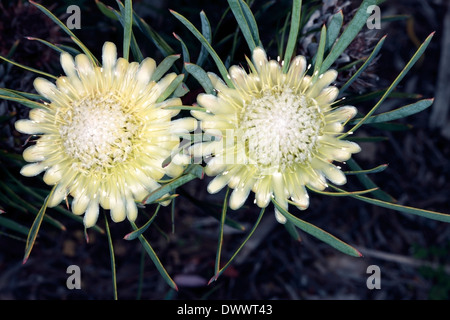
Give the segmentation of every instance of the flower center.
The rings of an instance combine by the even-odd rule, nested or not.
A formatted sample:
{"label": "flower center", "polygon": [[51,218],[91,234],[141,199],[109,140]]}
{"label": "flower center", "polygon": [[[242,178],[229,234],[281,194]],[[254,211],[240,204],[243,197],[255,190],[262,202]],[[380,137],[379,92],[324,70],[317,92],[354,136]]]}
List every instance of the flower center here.
{"label": "flower center", "polygon": [[59,130],[66,153],[74,159],[79,160],[74,164],[81,169],[87,170],[92,169],[101,171],[114,166],[118,163],[126,161],[133,149],[133,137],[135,136],[137,129],[136,121],[131,113],[127,112],[123,105],[117,97],[111,94],[99,96],[89,96],[77,101],[73,102],[70,108],[60,115],[62,123]]}
{"label": "flower center", "polygon": [[243,138],[249,163],[255,164],[263,172],[272,173],[276,170],[284,170],[296,163],[304,163],[310,159],[318,138],[324,125],[324,119],[315,101],[300,94],[296,94],[289,88],[285,88],[279,92],[269,91],[264,92],[261,97],[256,98],[245,104],[241,116],[239,126],[242,130]]}

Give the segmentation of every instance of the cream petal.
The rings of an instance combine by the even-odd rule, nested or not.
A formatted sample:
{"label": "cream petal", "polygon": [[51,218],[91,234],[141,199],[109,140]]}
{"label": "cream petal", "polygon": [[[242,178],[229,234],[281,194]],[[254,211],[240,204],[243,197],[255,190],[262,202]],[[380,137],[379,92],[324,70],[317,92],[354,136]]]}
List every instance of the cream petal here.
{"label": "cream petal", "polygon": [[115,44],[111,42],[105,42],[102,49],[102,67],[106,70],[113,70],[115,66],[117,59],[117,49]]}
{"label": "cream petal", "polygon": [[67,190],[63,187],[60,185],[58,185],[54,191],[52,195],[48,200],[48,207],[54,207],[61,203],[66,197],[67,195]]}
{"label": "cream petal", "polygon": [[23,176],[30,177],[36,176],[37,175],[44,171],[46,168],[46,167],[45,163],[41,162],[38,163],[35,163],[24,165],[20,171],[20,172]]}
{"label": "cream petal", "polygon": [[264,49],[260,47],[258,47],[254,49],[252,55],[252,59],[256,68],[259,72],[263,69],[264,65],[268,62],[266,53]]}
{"label": "cream petal", "polygon": [[234,84],[239,87],[246,89],[248,88],[248,84],[247,73],[240,67],[234,65],[230,67],[229,72],[230,77]]}
{"label": "cream petal", "polygon": [[111,206],[110,210],[111,218],[115,223],[123,221],[126,217],[126,209],[124,200],[120,195],[116,195],[111,197]]}
{"label": "cream petal", "polygon": [[142,61],[136,74],[136,80],[140,83],[147,85],[149,83],[152,76],[156,68],[156,63],[154,59],[150,58],[147,58]]}
{"label": "cream petal", "polygon": [[24,119],[20,119],[15,122],[15,127],[19,132],[27,134],[36,134],[49,133],[50,131],[49,129],[34,121],[32,121]]}
{"label": "cream petal", "polygon": [[44,160],[45,160],[45,153],[43,149],[43,148],[38,145],[34,145],[25,149],[23,153],[23,157],[25,161],[30,162],[40,162]]}
{"label": "cream petal", "polygon": [[48,111],[44,109],[35,108],[30,110],[29,115],[30,120],[34,121],[35,122],[48,122],[49,120],[48,118],[50,115]]}
{"label": "cream petal", "polygon": [[287,80],[291,85],[292,86],[296,86],[303,77],[306,70],[306,60],[304,56],[296,56],[292,61],[289,68],[287,75]]}
{"label": "cream petal", "polygon": [[180,166],[172,161],[165,167],[165,171],[168,176],[173,177],[179,177],[183,172],[183,166]]}
{"label": "cream petal", "polygon": [[326,105],[332,103],[337,97],[339,93],[339,89],[338,89],[335,87],[328,87],[324,89],[320,92],[320,93],[315,99],[318,105]]}
{"label": "cream petal", "polygon": [[268,175],[258,181],[254,188],[255,194],[256,204],[261,208],[267,207],[272,197],[271,186],[270,188],[271,177],[272,176]]}
{"label": "cream petal", "polygon": [[229,204],[230,208],[234,210],[236,210],[240,208],[244,204],[248,197],[251,190],[251,186],[247,186],[243,187],[239,187],[233,190],[233,191],[230,197]]}
{"label": "cream petal", "polygon": [[224,188],[228,183],[231,177],[231,175],[223,174],[219,174],[209,183],[207,187],[207,191],[211,194],[214,194],[218,192]]}
{"label": "cream petal", "polygon": [[54,84],[47,80],[39,77],[35,79],[33,83],[34,87],[39,94],[52,101],[54,100],[58,90]]}
{"label": "cream petal", "polygon": [[99,205],[98,200],[93,199],[89,204],[85,213],[83,221],[86,228],[88,228],[93,227],[96,223],[98,218],[99,212]]}
{"label": "cream petal", "polygon": [[92,75],[94,70],[92,65],[88,57],[84,54],[78,54],[75,58],[75,62],[79,77],[88,77]]}
{"label": "cream petal", "polygon": [[128,198],[126,202],[126,209],[128,221],[129,220],[133,222],[136,220],[138,213],[138,209],[134,200],[130,198]]}
{"label": "cream petal", "polygon": [[282,173],[278,172],[275,172],[272,176],[272,185],[274,196],[277,199],[286,199],[288,195],[287,195],[284,178]]}
{"label": "cream petal", "polygon": [[275,217],[278,223],[283,224],[285,224],[287,221],[286,217],[280,212],[279,211],[276,207],[275,209]]}
{"label": "cream petal", "polygon": [[159,80],[157,84],[154,88],[155,92],[155,102],[161,95],[169,86],[177,76],[175,73],[170,73],[165,76],[160,80]]}
{"label": "cream petal", "polygon": [[54,185],[61,181],[63,174],[63,173],[60,166],[59,165],[55,165],[51,167],[45,172],[43,179],[44,181],[47,185]]}
{"label": "cream petal", "polygon": [[345,174],[338,168],[332,164],[328,162],[322,161],[316,158],[311,161],[312,166],[322,172],[328,180],[337,185],[342,185],[346,183],[347,181]]}
{"label": "cream petal", "polygon": [[63,69],[63,70],[68,77],[77,77],[75,62],[73,58],[69,53],[65,52],[63,52],[60,57],[60,62]]}
{"label": "cream petal", "polygon": [[197,127],[197,120],[191,117],[184,117],[186,118],[182,118],[171,121],[169,131],[174,134],[179,134],[188,133],[195,130]]}
{"label": "cream petal", "polygon": [[306,93],[307,96],[314,98],[318,96],[322,91],[322,90],[336,80],[338,72],[334,70],[329,70],[319,76],[317,81],[310,87]]}
{"label": "cream petal", "polygon": [[351,106],[344,106],[336,109],[326,114],[326,117],[327,121],[336,121],[345,122],[351,119],[357,114],[357,110],[355,107]]}
{"label": "cream petal", "polygon": [[86,211],[88,206],[90,202],[90,198],[84,194],[81,195],[77,197],[76,198],[75,196],[72,202],[72,212],[77,215],[81,215]]}

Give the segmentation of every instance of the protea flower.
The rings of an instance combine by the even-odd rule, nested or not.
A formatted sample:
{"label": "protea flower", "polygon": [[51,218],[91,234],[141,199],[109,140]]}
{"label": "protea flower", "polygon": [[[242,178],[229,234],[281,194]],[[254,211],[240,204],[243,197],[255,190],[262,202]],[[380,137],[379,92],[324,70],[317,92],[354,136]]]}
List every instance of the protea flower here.
{"label": "protea flower", "polygon": [[163,169],[162,163],[179,144],[179,138],[176,132],[194,129],[196,119],[188,118],[170,121],[180,111],[163,109],[168,106],[181,105],[180,98],[175,98],[159,101],[162,94],[177,76],[173,73],[168,74],[158,82],[151,79],[156,67],[155,61],[149,57],[140,63],[128,61],[122,58],[117,59],[116,45],[108,41],[103,45],[102,66],[95,66],[85,54],[76,55],[75,59],[68,53],[61,54],[61,64],[66,76],[59,77],[56,81],[56,85],[42,78],[34,79],[35,90],[49,101],[42,104],[42,108],[38,108],[30,110],[30,120],[18,120],[15,125],[17,130],[23,133],[40,136],[35,145],[28,147],[23,154],[25,160],[32,163],[22,167],[21,173],[26,176],[35,176],[45,171],[43,179],[49,185],[57,185],[54,192],[48,203],[50,207],[57,205],[70,194],[73,198],[72,205],[73,213],[79,215],[84,214],[84,223],[87,228],[95,225],[99,212],[99,205],[106,209],[110,209],[112,221],[119,222],[127,218],[133,222],[137,216],[137,209],[135,201],[142,201],[149,192],[159,187],[158,181],[166,174],[173,176],[179,174],[182,169],[174,163]]}
{"label": "protea flower", "polygon": [[[207,136],[214,136],[213,141],[199,143],[192,147],[192,152],[197,155],[212,155],[205,168],[205,174],[216,177],[208,184],[208,192],[215,193],[227,185],[234,190],[231,194],[229,204],[232,209],[238,209],[243,205],[252,190],[255,194],[255,203],[262,208],[267,207],[272,198],[287,209],[289,197],[297,207],[303,210],[309,206],[309,199],[306,187],[322,190],[327,187],[327,179],[338,186],[346,183],[346,177],[334,161],[342,162],[348,160],[352,154],[361,151],[356,143],[340,139],[345,123],[357,113],[353,106],[333,107],[333,103],[338,95],[339,90],[331,85],[337,76],[336,70],[329,70],[321,75],[308,76],[306,61],[303,56],[297,56],[291,62],[287,72],[283,73],[280,63],[274,60],[268,61],[265,51],[258,47],[253,52],[253,63],[249,61],[250,73],[240,67],[232,66],[229,70],[229,76],[235,88],[228,87],[216,74],[208,74],[217,92],[217,96],[210,94],[200,94],[197,102],[206,111],[192,111],[192,115],[201,121],[201,126]],[[276,218],[281,223],[285,223],[285,217],[276,210]]]}

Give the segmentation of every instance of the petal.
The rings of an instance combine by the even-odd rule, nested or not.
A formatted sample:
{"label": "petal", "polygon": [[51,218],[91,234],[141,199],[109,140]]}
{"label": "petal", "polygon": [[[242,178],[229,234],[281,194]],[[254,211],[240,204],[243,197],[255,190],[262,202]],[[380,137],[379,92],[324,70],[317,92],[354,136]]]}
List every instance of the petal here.
{"label": "petal", "polygon": [[322,90],[336,80],[338,72],[332,69],[327,71],[318,77],[318,80],[314,83],[312,85],[308,90],[306,93],[306,95],[312,98],[316,98],[322,91]]}
{"label": "petal", "polygon": [[15,122],[15,127],[19,132],[27,134],[35,134],[50,133],[51,131],[48,127],[34,121],[32,121],[24,119],[20,119]]}
{"label": "petal", "polygon": [[339,93],[339,90],[335,87],[328,87],[324,89],[321,92],[315,99],[318,105],[326,105],[332,103],[337,97]]}
{"label": "petal", "polygon": [[44,181],[47,185],[54,185],[58,183],[62,179],[63,173],[60,165],[55,165],[51,167],[45,172],[43,179]]}
{"label": "petal", "polygon": [[45,155],[43,151],[43,148],[38,146],[39,145],[34,145],[25,149],[23,153],[23,157],[25,161],[30,162],[39,162],[45,160]]}
{"label": "petal", "polygon": [[231,175],[227,174],[219,174],[209,183],[207,187],[207,191],[211,194],[214,194],[218,192],[224,188],[228,183],[231,178]]}
{"label": "petal", "polygon": [[75,196],[72,202],[72,212],[77,215],[82,215],[86,210],[90,202],[90,198],[88,197],[84,194],[81,195],[77,197],[76,198]]}
{"label": "petal", "polygon": [[67,195],[67,191],[66,188],[65,188],[60,185],[58,185],[54,191],[52,195],[48,200],[48,207],[54,207],[58,205]]}
{"label": "petal", "polygon": [[188,133],[195,130],[197,126],[197,120],[191,117],[184,117],[186,118],[182,118],[171,121],[170,126],[170,132],[174,134],[179,134]]}
{"label": "petal", "polygon": [[117,49],[115,44],[111,42],[105,42],[102,49],[102,67],[107,70],[113,70],[115,66],[117,59]]}
{"label": "petal", "polygon": [[32,177],[37,175],[44,171],[46,169],[46,165],[44,163],[40,162],[41,163],[34,163],[25,165],[20,171],[20,173],[24,176],[28,177]]}
{"label": "petal", "polygon": [[152,76],[156,68],[156,63],[154,59],[150,58],[147,58],[142,61],[136,74],[136,80],[140,83],[147,85],[149,83]]}
{"label": "petal", "polygon": [[52,101],[55,99],[56,92],[58,91],[55,85],[49,81],[43,78],[39,77],[35,79],[33,83],[34,87],[39,94]]}
{"label": "petal", "polygon": [[239,187],[235,189],[234,190],[230,196],[229,205],[231,209],[236,210],[240,208],[244,204],[248,197],[251,190],[251,186],[246,186],[244,187]]}
{"label": "petal", "polygon": [[93,74],[93,67],[88,57],[84,54],[78,54],[75,58],[75,62],[79,77],[87,77]]}
{"label": "petal", "polygon": [[115,223],[123,221],[126,217],[126,209],[124,199],[119,195],[115,195],[117,196],[112,196],[111,201],[111,206],[110,210],[111,218]]}
{"label": "petal", "polygon": [[75,63],[73,57],[69,53],[65,52],[63,52],[60,57],[60,62],[63,69],[63,70],[68,77],[77,77],[77,75]]}
{"label": "petal", "polygon": [[357,110],[355,107],[351,106],[344,106],[336,109],[326,114],[326,117],[325,115],[327,121],[336,121],[345,122],[351,119],[357,114]]}
{"label": "petal", "polygon": [[89,204],[85,213],[84,218],[84,224],[86,228],[89,228],[95,225],[97,221],[99,213],[99,207],[98,200],[92,200]]}
{"label": "petal", "polygon": [[258,47],[254,49],[252,55],[252,59],[256,68],[259,72],[262,70],[264,66],[267,62],[267,56],[265,50],[260,47]]}
{"label": "petal", "polygon": [[275,208],[275,217],[278,223],[283,224],[285,224],[287,221],[286,217],[282,214],[281,214],[277,208]]}
{"label": "petal", "polygon": [[292,61],[289,68],[287,75],[287,81],[294,87],[300,82],[304,75],[306,68],[306,61],[305,57],[301,56],[296,56]]}
{"label": "petal", "polygon": [[126,204],[126,208],[127,216],[128,220],[133,221],[135,221],[137,217],[138,213],[138,210],[136,204],[134,200],[130,198],[131,199],[127,199]]}

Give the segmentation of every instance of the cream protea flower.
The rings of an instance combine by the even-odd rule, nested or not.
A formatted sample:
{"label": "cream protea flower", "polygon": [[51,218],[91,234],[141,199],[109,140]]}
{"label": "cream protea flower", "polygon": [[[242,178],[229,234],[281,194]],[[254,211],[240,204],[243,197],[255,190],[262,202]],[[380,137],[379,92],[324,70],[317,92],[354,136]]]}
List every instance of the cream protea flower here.
{"label": "cream protea flower", "polygon": [[[337,71],[330,70],[317,77],[306,76],[306,59],[302,56],[297,56],[291,63],[287,72],[283,73],[279,62],[273,60],[268,61],[265,51],[257,47],[253,53],[253,64],[249,60],[250,70],[248,74],[240,67],[232,66],[229,71],[229,76],[235,88],[230,88],[214,74],[209,75],[218,95],[203,94],[198,97],[198,102],[207,112],[192,111],[193,115],[201,121],[201,126],[207,135],[217,137],[211,141],[194,145],[192,153],[204,155],[213,154],[204,171],[207,175],[216,177],[208,184],[208,192],[215,193],[227,185],[233,189],[230,199],[230,207],[235,210],[243,205],[252,190],[255,194],[255,203],[262,208],[268,205],[272,197],[287,210],[289,197],[301,209],[307,209],[309,202],[306,186],[321,190],[327,187],[326,179],[337,185],[346,184],[346,177],[338,166],[332,165],[333,161],[346,161],[355,153],[360,151],[360,147],[355,143],[339,139],[345,123],[356,114],[356,110],[352,105],[333,109],[332,105],[338,94],[338,88],[329,85],[336,79]],[[276,210],[276,219],[283,224],[286,219]]]}
{"label": "cream protea flower", "polygon": [[61,64],[66,76],[59,77],[55,84],[38,77],[34,82],[35,89],[50,102],[30,111],[30,120],[20,120],[16,122],[16,129],[23,133],[40,136],[35,145],[28,147],[23,154],[25,161],[34,162],[23,167],[21,173],[26,176],[34,176],[45,171],[43,179],[48,185],[58,185],[48,203],[50,207],[58,205],[68,194],[73,195],[72,208],[73,213],[79,215],[85,213],[84,223],[87,228],[96,224],[100,206],[110,210],[113,221],[118,222],[127,218],[132,221],[137,217],[136,201],[142,201],[147,194],[159,186],[157,180],[162,178],[165,173],[172,176],[179,174],[182,169],[173,163],[164,169],[161,164],[179,144],[179,138],[176,133],[185,130],[194,130],[195,119],[189,118],[170,121],[179,111],[163,109],[168,106],[181,105],[180,99],[174,98],[159,102],[161,95],[177,76],[172,72],[157,82],[151,79],[156,67],[155,61],[149,57],[140,64],[117,57],[116,45],[108,41],[103,45],[102,67],[94,66],[86,55],[80,54],[73,59],[69,53],[61,54]]}

